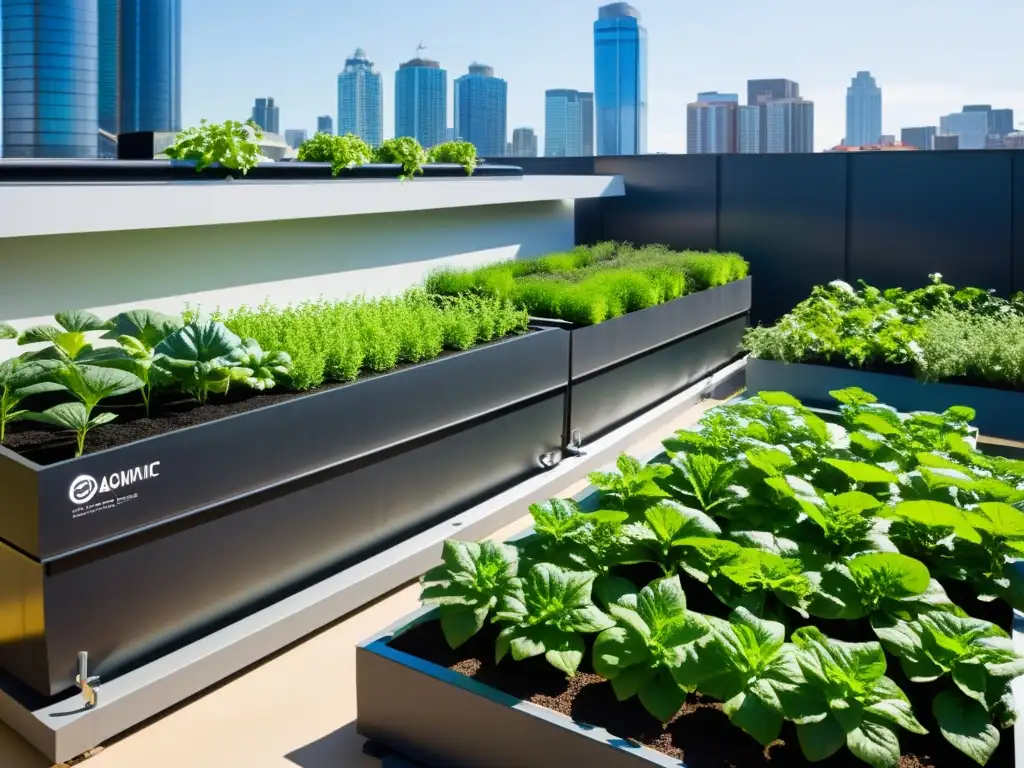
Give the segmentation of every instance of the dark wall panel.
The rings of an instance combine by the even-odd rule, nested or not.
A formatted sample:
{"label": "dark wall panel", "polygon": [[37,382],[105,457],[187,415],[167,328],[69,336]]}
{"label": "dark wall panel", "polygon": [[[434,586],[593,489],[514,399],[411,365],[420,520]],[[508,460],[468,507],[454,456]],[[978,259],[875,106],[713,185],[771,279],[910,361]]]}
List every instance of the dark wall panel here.
{"label": "dark wall panel", "polygon": [[594,173],[595,157],[495,157],[493,158],[486,158],[485,163],[495,165],[511,165],[521,167],[524,173],[528,175],[590,175]]}
{"label": "dark wall panel", "polygon": [[596,157],[595,172],[600,175],[619,174],[625,178],[626,197],[605,199],[603,203],[603,238],[643,244],[661,243],[679,249],[714,249],[717,245],[717,158],[710,155],[642,155],[644,156]]}
{"label": "dark wall panel", "polygon": [[771,323],[809,295],[812,286],[845,277],[846,201],[846,155],[837,154],[764,155],[727,155],[720,158],[719,197],[719,249],[738,252],[750,262],[754,288],[751,323]]}
{"label": "dark wall panel", "polygon": [[1010,211],[1011,153],[999,151],[963,151],[955,152],[893,152],[863,153],[849,156],[849,278],[862,279],[880,287],[925,285],[929,273],[940,272],[948,283],[995,289],[1004,295],[1010,291],[1011,218]]}
{"label": "dark wall panel", "polygon": [[1013,248],[1013,291],[1024,291],[1024,151],[1013,152],[1013,208],[1012,212],[1014,241]]}

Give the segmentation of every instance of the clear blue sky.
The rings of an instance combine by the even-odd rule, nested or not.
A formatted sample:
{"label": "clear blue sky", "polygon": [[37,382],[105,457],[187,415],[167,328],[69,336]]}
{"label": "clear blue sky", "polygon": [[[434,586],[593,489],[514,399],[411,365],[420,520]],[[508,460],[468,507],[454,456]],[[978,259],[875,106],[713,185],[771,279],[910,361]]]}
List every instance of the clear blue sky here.
{"label": "clear blue sky", "polygon": [[[816,102],[816,150],[837,144],[844,136],[845,89],[856,70],[870,69],[883,89],[883,131],[897,134],[902,126],[937,124],[940,115],[959,110],[965,102],[1015,108],[1017,121],[1024,121],[1024,2],[1017,0],[904,0],[892,3],[853,4],[831,0],[636,0],[649,38],[649,151],[683,152],[685,147],[685,105],[703,90],[744,93],[747,78],[784,77],[800,82],[802,95]],[[281,128],[314,128],[317,114],[336,114],[336,77],[348,55],[361,46],[385,77],[385,136],[393,135],[394,72],[400,62],[412,57],[420,40],[454,80],[474,60],[491,65],[509,84],[509,129],[526,124],[543,134],[543,91],[548,88],[593,89],[592,25],[599,3],[592,0],[346,0],[183,0],[183,116],[185,123],[248,117],[255,96],[274,96],[281,108]]]}

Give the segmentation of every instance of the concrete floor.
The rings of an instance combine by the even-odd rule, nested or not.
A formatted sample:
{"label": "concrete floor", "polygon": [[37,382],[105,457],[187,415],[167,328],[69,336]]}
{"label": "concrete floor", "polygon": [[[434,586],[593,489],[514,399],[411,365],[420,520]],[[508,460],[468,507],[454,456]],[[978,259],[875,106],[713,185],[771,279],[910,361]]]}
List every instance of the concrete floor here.
{"label": "concrete floor", "polygon": [[[419,588],[413,583],[369,605],[286,650],[96,750],[80,763],[88,768],[379,768],[380,762],[362,754],[363,739],[356,733],[355,645],[417,607]],[[49,768],[53,764],[0,722],[0,768]],[[627,452],[638,456],[652,452],[673,431],[693,424],[703,411],[720,401],[706,401],[686,412],[656,436],[638,442]],[[495,538],[507,538],[530,525],[526,509],[522,519],[495,534]],[[558,496],[570,496],[584,488],[585,481],[565,488]]]}

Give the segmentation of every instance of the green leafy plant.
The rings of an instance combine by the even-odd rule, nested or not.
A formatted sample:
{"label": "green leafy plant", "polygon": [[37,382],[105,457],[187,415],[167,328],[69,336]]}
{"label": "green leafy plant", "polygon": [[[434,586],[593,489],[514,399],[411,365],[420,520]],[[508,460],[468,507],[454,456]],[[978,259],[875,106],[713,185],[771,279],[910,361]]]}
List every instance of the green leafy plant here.
{"label": "green leafy plant", "polygon": [[647,710],[662,723],[668,722],[683,705],[687,691],[695,688],[696,680],[687,679],[691,664],[686,663],[687,657],[695,655],[694,643],[710,631],[708,624],[702,616],[687,611],[685,596],[678,577],[655,580],[638,592],[634,590],[622,596],[607,608],[617,624],[601,632],[593,643],[593,664],[595,672],[610,681],[617,699],[624,702],[636,695]]}
{"label": "green leafy plant", "polygon": [[422,167],[427,161],[427,153],[415,138],[407,137],[399,137],[384,140],[380,146],[375,149],[373,158],[374,162],[388,164],[397,164],[401,166],[400,180],[411,180],[415,175],[423,173]]}
{"label": "green leafy plant", "polygon": [[0,322],[0,340],[17,338],[18,333],[14,327],[6,323]]}
{"label": "green leafy plant", "polygon": [[879,643],[849,643],[827,638],[814,627],[804,627],[793,632],[793,643],[798,650],[795,657],[803,677],[819,694],[815,706],[805,706],[811,702],[804,698],[805,707],[796,718],[798,739],[805,757],[812,762],[824,761],[840,750],[845,744],[854,755],[875,768],[894,768],[901,759],[897,728],[920,734],[928,733],[914,715],[908,697],[885,673],[888,665]]}
{"label": "green leafy plant", "polygon": [[0,444],[4,440],[7,426],[11,423],[27,416],[29,411],[17,408],[24,399],[34,394],[64,390],[64,386],[50,378],[62,364],[57,360],[32,360],[21,357],[16,357],[0,362]]}
{"label": "green leafy plant", "polygon": [[667,494],[657,485],[657,479],[667,477],[672,471],[669,466],[662,464],[644,464],[632,457],[622,453],[616,461],[617,472],[593,472],[588,475],[589,482],[601,491],[602,505],[607,508],[625,511],[633,518],[640,517],[651,506]]}
{"label": "green leafy plant", "polygon": [[149,417],[152,392],[155,381],[151,375],[156,347],[167,337],[181,328],[183,324],[180,318],[145,309],[138,309],[121,313],[108,322],[110,329],[102,338],[117,340],[119,347],[98,349],[89,359],[90,364],[127,370],[137,376],[143,383],[140,393],[143,400],[145,412]]}
{"label": "green leafy plant", "polygon": [[194,162],[197,173],[215,164],[238,171],[244,175],[258,164],[262,157],[259,141],[263,140],[263,131],[251,120],[244,122],[229,120],[222,123],[210,123],[203,118],[199,125],[185,129],[176,136],[174,143],[165,149],[163,154],[171,159]]}
{"label": "green leafy plant", "polygon": [[66,363],[57,368],[53,380],[75,398],[78,402],[62,403],[38,413],[34,412],[24,413],[23,418],[59,427],[74,432],[77,439],[76,457],[84,452],[86,436],[93,428],[114,421],[118,415],[108,412],[94,413],[94,409],[102,400],[131,393],[142,388],[143,382],[134,374],[123,370],[73,363]]}
{"label": "green leafy plant", "polygon": [[462,165],[468,175],[472,175],[478,164],[478,159],[476,147],[472,143],[464,141],[452,141],[439,144],[430,149],[428,153],[427,162],[432,163],[450,163]]}
{"label": "green leafy plant", "polygon": [[231,360],[239,365],[229,370],[232,379],[242,381],[246,386],[259,391],[274,388],[279,380],[282,380],[288,376],[292,368],[291,358],[286,352],[280,351],[265,352],[255,339],[244,339],[239,347],[228,355]]}
{"label": "green leafy plant", "polygon": [[539,563],[530,569],[517,587],[502,599],[496,617],[504,626],[498,637],[496,648],[496,661],[500,662],[509,653],[515,661],[541,655],[553,666],[571,676],[575,674],[586,650],[582,634],[600,632],[614,625],[614,621],[593,604],[591,593],[595,573],[571,571],[546,563]]}
{"label": "green leafy plant", "polygon": [[421,599],[424,603],[439,606],[441,626],[447,641],[452,648],[457,648],[479,632],[505,598],[516,593],[522,587],[517,575],[519,555],[515,547],[490,541],[476,543],[448,541],[443,544],[442,564],[428,571],[421,579],[422,590]]}
{"label": "green leafy plant", "polygon": [[206,403],[210,392],[225,392],[230,384],[231,369],[239,366],[238,360],[231,357],[241,349],[242,340],[220,322],[191,322],[161,341],[154,350],[153,368],[163,380],[174,382],[201,403]]}
{"label": "green leafy plant", "polygon": [[93,314],[83,310],[69,310],[55,315],[56,325],[41,325],[28,328],[18,336],[18,344],[47,343],[51,345],[32,355],[38,358],[47,357],[69,362],[86,358],[94,350],[86,335],[90,332],[106,330],[110,325]]}
{"label": "green leafy plant", "polygon": [[370,163],[373,158],[373,150],[363,139],[351,133],[341,136],[320,132],[302,143],[297,152],[297,160],[305,162],[326,162],[332,164],[332,176],[338,176],[342,170],[346,170]]}

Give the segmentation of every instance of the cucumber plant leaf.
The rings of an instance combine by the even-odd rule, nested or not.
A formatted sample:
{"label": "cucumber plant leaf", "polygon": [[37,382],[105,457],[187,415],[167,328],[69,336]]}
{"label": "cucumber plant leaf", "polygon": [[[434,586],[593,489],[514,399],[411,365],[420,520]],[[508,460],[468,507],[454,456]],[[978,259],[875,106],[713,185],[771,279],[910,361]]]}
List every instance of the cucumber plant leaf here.
{"label": "cucumber plant leaf", "polygon": [[168,315],[147,309],[136,309],[120,313],[110,320],[107,324],[109,330],[102,338],[112,340],[117,340],[122,343],[121,338],[126,336],[141,342],[145,347],[152,349],[171,334],[183,327],[183,322],[180,317]]}
{"label": "cucumber plant leaf", "polygon": [[448,643],[453,648],[457,648],[479,632],[505,596],[515,591],[519,585],[517,574],[519,554],[515,547],[487,540],[477,543],[446,540],[443,545],[442,564],[428,571],[421,579],[421,602],[439,606],[441,628]]}
{"label": "cucumber plant leaf", "polygon": [[0,444],[5,439],[7,425],[27,416],[28,410],[18,408],[24,399],[35,394],[64,390],[65,386],[54,379],[56,372],[62,365],[58,360],[37,360],[20,357],[16,357],[0,362]]}
{"label": "cucumber plant leaf", "polygon": [[229,357],[241,347],[241,339],[220,322],[191,322],[160,342],[154,350],[155,357],[153,366],[162,378],[175,383],[202,403],[206,402],[210,392],[223,392],[227,390],[230,380],[230,369],[239,365]]}
{"label": "cucumber plant leaf", "polygon": [[86,406],[79,402],[68,402],[59,404],[41,412],[31,412],[24,415],[26,419],[59,427],[74,432],[77,439],[76,456],[81,456],[84,450],[85,440],[89,431],[96,427],[113,421],[117,418],[116,414],[108,412],[101,412],[92,417]]}
{"label": "cucumber plant leaf", "polygon": [[49,342],[51,346],[32,354],[41,358],[53,358],[68,362],[77,360],[82,354],[90,351],[92,347],[88,340],[87,333],[106,329],[109,325],[92,313],[82,310],[71,310],[58,313],[54,316],[57,325],[40,325],[31,327],[22,332],[18,338],[18,345]]}
{"label": "cucumber plant leaf", "polygon": [[569,571],[547,563],[540,563],[533,566],[511,592],[501,599],[496,617],[504,626],[496,642],[496,663],[509,654],[517,661],[543,654],[550,664],[570,676],[574,676],[586,650],[581,634],[600,632],[614,625],[615,621],[592,602],[592,587],[596,573]]}

